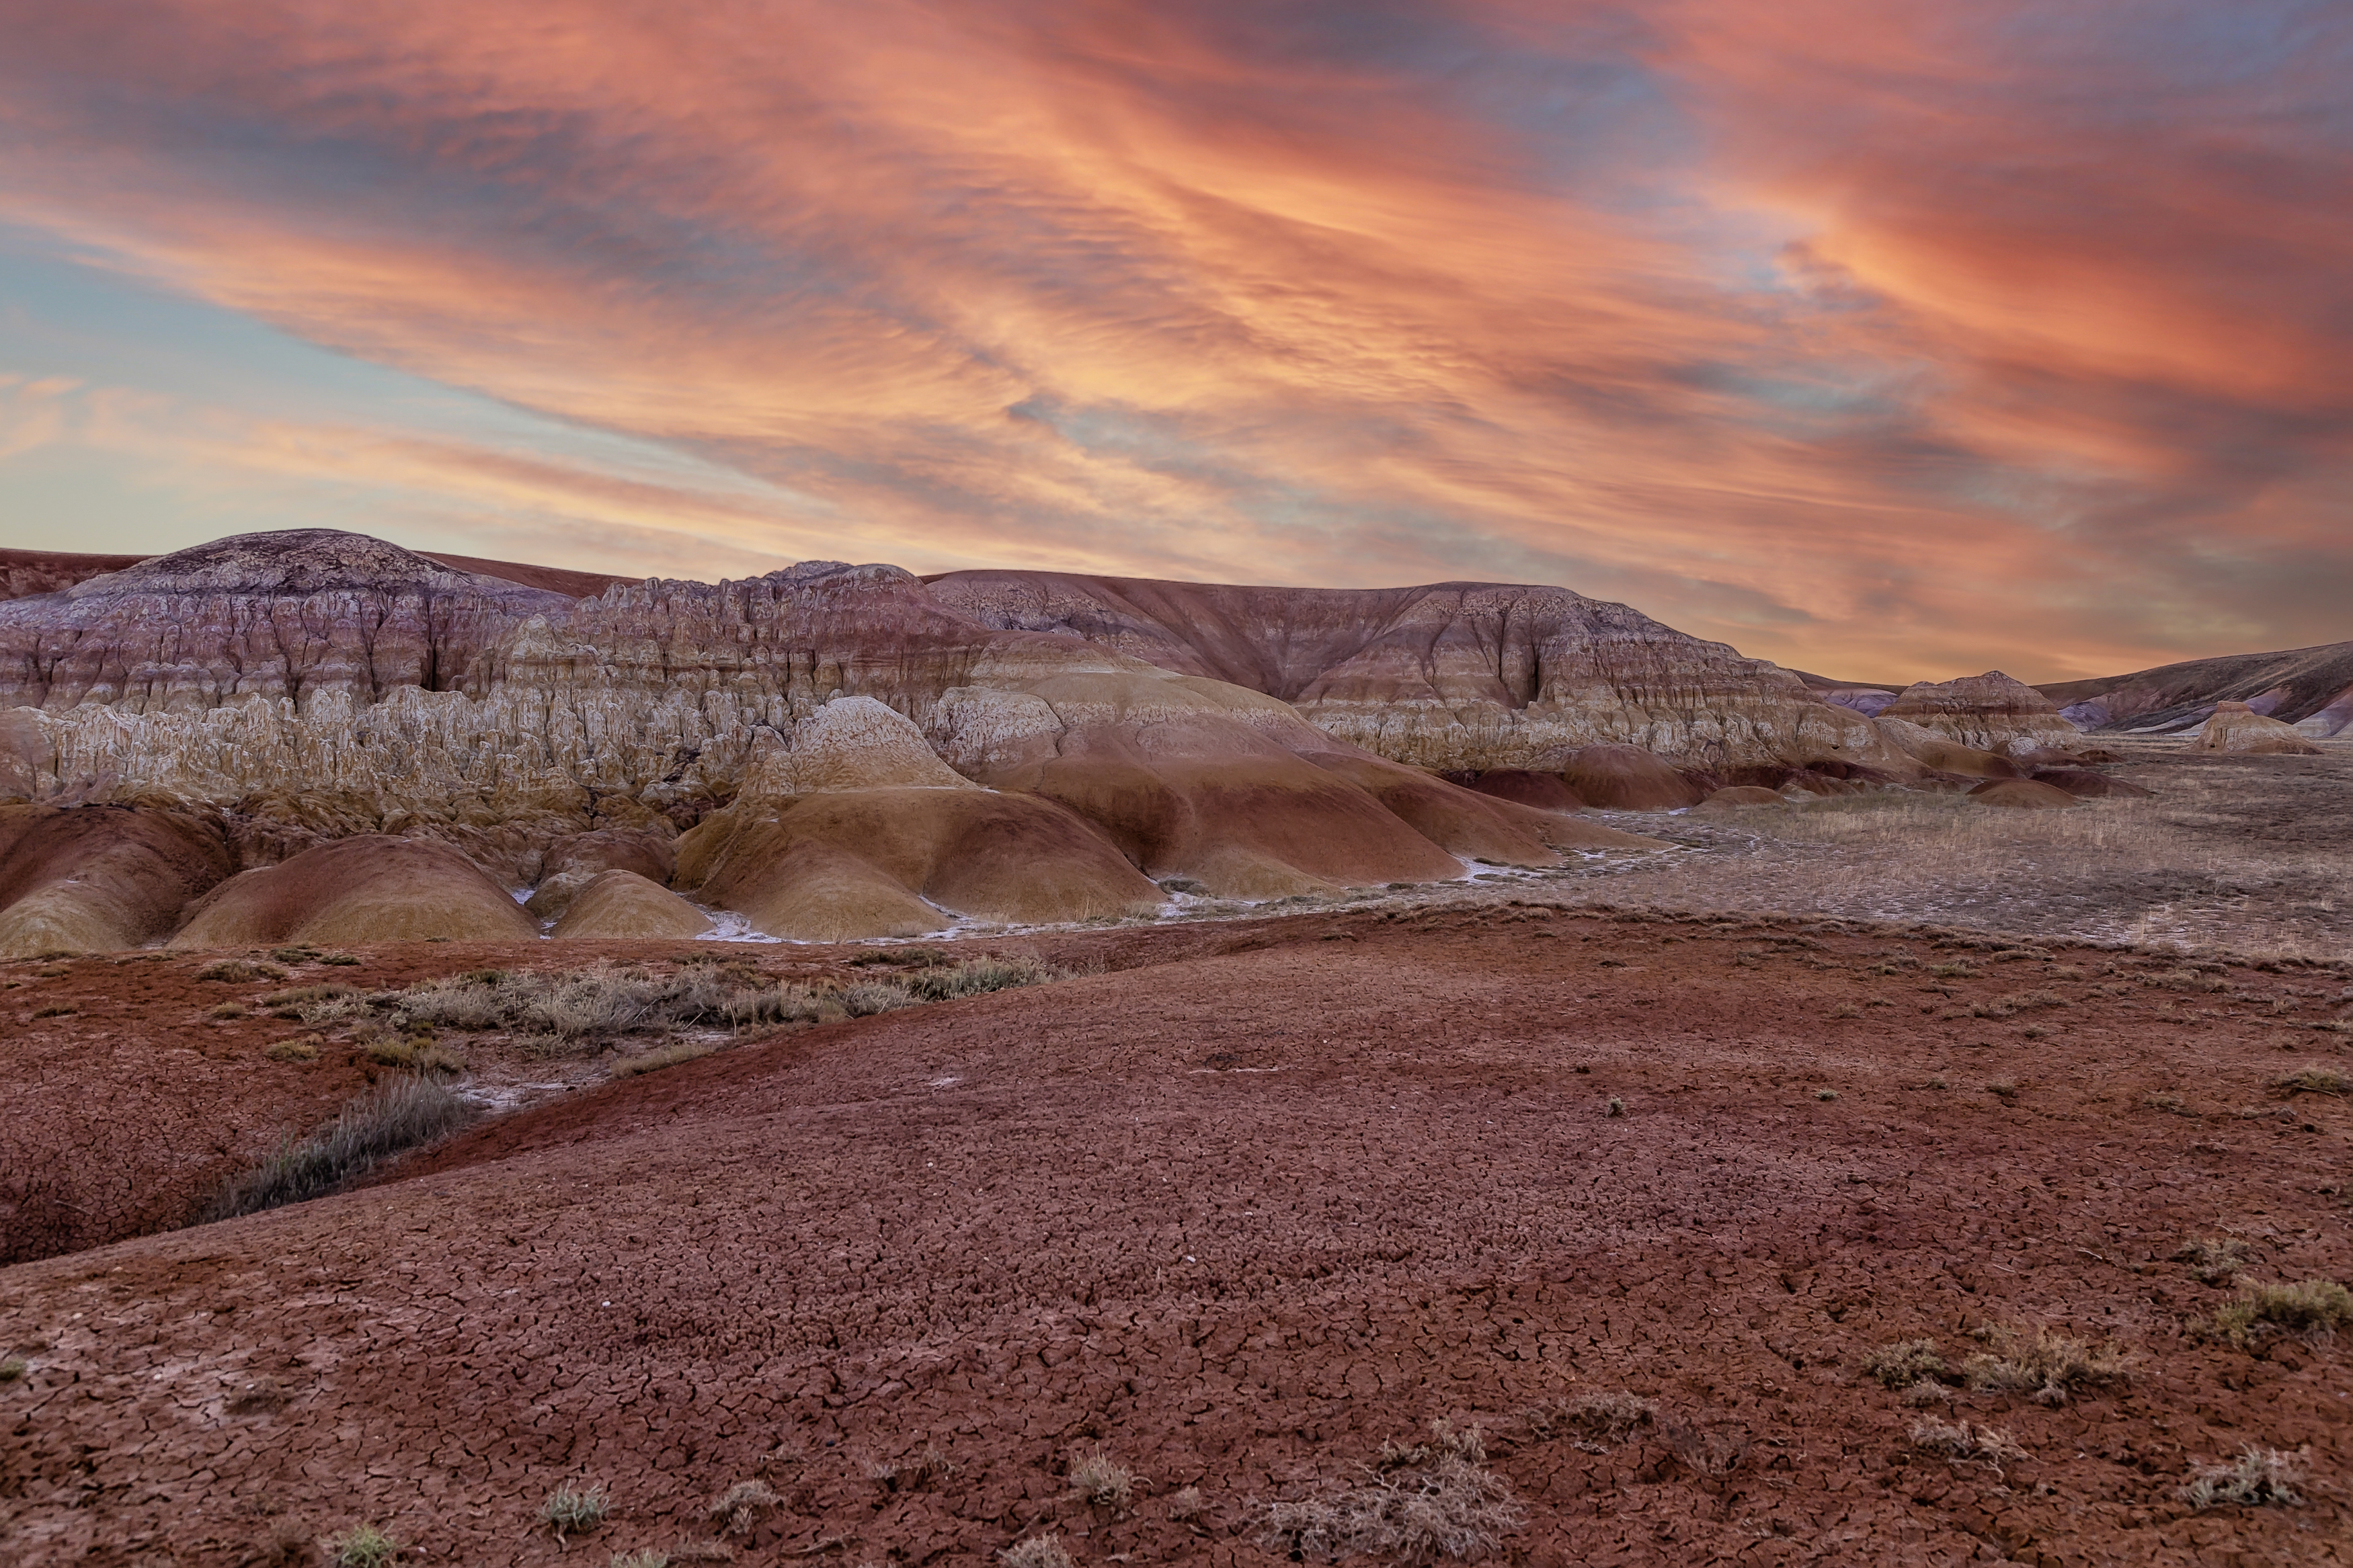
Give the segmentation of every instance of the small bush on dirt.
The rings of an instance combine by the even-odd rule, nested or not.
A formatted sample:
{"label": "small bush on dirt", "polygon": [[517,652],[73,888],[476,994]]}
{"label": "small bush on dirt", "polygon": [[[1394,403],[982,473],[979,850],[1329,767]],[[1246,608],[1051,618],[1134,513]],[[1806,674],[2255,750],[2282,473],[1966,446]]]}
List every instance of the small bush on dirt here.
{"label": "small bush on dirt", "polygon": [[[35,1010],[29,1016],[35,1021],[76,1016],[79,1010],[72,1005],[56,1005]],[[238,1015],[242,1015],[243,1009],[239,1008]]]}
{"label": "small bush on dirt", "polygon": [[362,1524],[329,1540],[326,1544],[332,1568],[391,1568],[401,1550],[397,1542],[385,1531],[372,1524]]}
{"label": "small bush on dirt", "polygon": [[881,1461],[867,1465],[867,1475],[888,1491],[905,1492],[924,1490],[954,1473],[955,1467],[945,1453],[935,1446],[927,1446],[921,1454],[911,1459]]}
{"label": "small bush on dirt", "polygon": [[426,1079],[405,1074],[389,1077],[346,1104],[333,1122],[301,1142],[283,1144],[267,1163],[231,1183],[200,1216],[208,1221],[250,1214],[326,1194],[395,1154],[446,1137],[474,1119],[474,1109],[449,1089]]}
{"label": "small bush on dirt", "polygon": [[600,1484],[579,1488],[558,1486],[543,1501],[538,1514],[540,1521],[553,1529],[560,1543],[567,1535],[590,1533],[602,1524],[608,1507],[607,1489]]}
{"label": "small bush on dirt", "polygon": [[1994,1347],[1992,1352],[1971,1355],[1960,1369],[1968,1387],[1980,1392],[2031,1393],[2039,1403],[2056,1405],[2085,1388],[2123,1383],[2128,1375],[2129,1359],[2114,1346],[2095,1347],[2043,1329],[2030,1339],[2016,1330],[1989,1327],[1978,1334]]}
{"label": "small bush on dirt", "polygon": [[1837,1100],[1840,1097],[1839,1092],[1834,1089],[1825,1088],[1817,1089],[1814,1094],[1814,1098],[1819,1101],[1828,1102]]}
{"label": "small bush on dirt", "polygon": [[624,1057],[614,1062],[608,1069],[608,1076],[617,1079],[650,1072],[713,1054],[716,1047],[706,1043],[681,1042],[638,1054]]}
{"label": "small bush on dirt", "polygon": [[782,1497],[760,1480],[753,1479],[737,1482],[711,1504],[706,1512],[713,1527],[723,1534],[747,1535],[754,1531],[765,1518],[782,1504]]}
{"label": "small bush on dirt", "polygon": [[1622,1117],[1625,1113],[1625,1104],[1621,1098],[1613,1095],[1608,1100],[1605,1109],[1605,1115],[1613,1118]]}
{"label": "small bush on dirt", "polygon": [[205,1015],[206,1018],[216,1020],[231,1020],[251,1016],[251,1010],[243,1004],[237,1002],[228,1002],[208,1008]]}
{"label": "small bush on dirt", "polygon": [[272,950],[271,958],[281,964],[298,964],[316,961],[319,956],[318,949],[307,946],[287,946]]}
{"label": "small bush on dirt", "polygon": [[609,1560],[609,1568],[670,1568],[670,1559],[668,1554],[650,1548],[635,1552],[612,1554]]}
{"label": "small bush on dirt", "polygon": [[397,1068],[419,1075],[462,1073],[467,1064],[461,1056],[427,1037],[380,1037],[367,1042],[364,1054],[375,1064]]}
{"label": "small bush on dirt", "polygon": [[1365,1480],[1324,1498],[1270,1505],[1261,1543],[1270,1549],[1304,1558],[1333,1560],[1363,1552],[1414,1562],[1442,1558],[1475,1560],[1498,1548],[1502,1535],[1517,1527],[1525,1516],[1507,1482],[1486,1468],[1483,1444],[1476,1427],[1457,1431],[1442,1422],[1432,1423],[1432,1443],[1409,1445],[1384,1444],[1376,1466]]}
{"label": "small bush on dirt", "polygon": [[2337,1329],[2353,1322],[2353,1292],[2338,1282],[2320,1278],[2299,1282],[2251,1285],[2241,1298],[2218,1310],[2208,1327],[2210,1332],[2242,1349],[2276,1333],[2296,1334],[2315,1343],[2331,1339]]}
{"label": "small bush on dirt", "polygon": [[2306,1093],[2317,1093],[2341,1097],[2353,1093],[2353,1078],[2333,1068],[2307,1068],[2275,1078],[2271,1086],[2275,1092],[2288,1098]]}
{"label": "small bush on dirt", "polygon": [[13,1357],[0,1363],[0,1384],[15,1383],[26,1375],[27,1363],[21,1358]]}
{"label": "small bush on dirt", "polygon": [[2189,1106],[2183,1096],[2177,1093],[2161,1091],[2147,1094],[2141,1102],[2147,1108],[2174,1114],[2195,1118],[2200,1114]]}
{"label": "small bush on dirt", "polygon": [[1986,1091],[2006,1101],[2014,1100],[2020,1090],[2020,1086],[2012,1079],[1995,1079],[1984,1085]]}
{"label": "small bush on dirt", "polygon": [[231,983],[261,980],[283,980],[288,971],[274,963],[237,959],[216,960],[200,969],[196,976],[199,980]]}
{"label": "small bush on dirt", "polygon": [[1967,1421],[1948,1422],[1934,1417],[1925,1417],[1914,1424],[1909,1435],[1914,1447],[1959,1461],[1978,1461],[1997,1466],[2030,1457],[2007,1432],[1985,1426],[1973,1426]]}
{"label": "small bush on dirt", "polygon": [[1000,1553],[1000,1561],[1008,1568],[1073,1568],[1072,1560],[1057,1535],[1050,1533],[1021,1542]]}
{"label": "small bush on dirt", "polygon": [[2247,1259],[2244,1243],[2230,1238],[2191,1238],[2172,1255],[2174,1260],[2189,1263],[2190,1275],[2201,1283],[2211,1285],[2220,1284],[2238,1274]]}
{"label": "small bush on dirt", "polygon": [[270,1061],[305,1063],[317,1060],[320,1042],[316,1037],[279,1040],[265,1048],[264,1056]]}
{"label": "small bush on dirt", "polygon": [[1072,1491],[1092,1504],[1124,1511],[1133,1502],[1137,1480],[1132,1470],[1112,1459],[1104,1450],[1098,1448],[1091,1453],[1073,1455],[1067,1474]]}
{"label": "small bush on dirt", "polygon": [[2192,1479],[2180,1489],[2178,1496],[2194,1510],[2202,1510],[2223,1506],[2299,1506],[2304,1500],[2294,1485],[2303,1478],[2297,1458],[2274,1449],[2263,1449],[2249,1446],[2230,1464],[2195,1468]]}
{"label": "small bush on dirt", "polygon": [[1203,1495],[1198,1487],[1188,1486],[1177,1490],[1169,1497],[1166,1510],[1169,1519],[1178,1522],[1187,1522],[1200,1516],[1205,1510],[1206,1506]]}
{"label": "small bush on dirt", "polygon": [[1976,978],[1978,973],[1976,968],[1967,963],[1941,963],[1929,965],[1926,971],[1929,975],[1939,978]]}
{"label": "small bush on dirt", "polygon": [[1863,1363],[1863,1370],[1891,1390],[1906,1388],[1924,1381],[1934,1381],[1949,1370],[1933,1340],[1921,1339],[1891,1343],[1872,1353]]}

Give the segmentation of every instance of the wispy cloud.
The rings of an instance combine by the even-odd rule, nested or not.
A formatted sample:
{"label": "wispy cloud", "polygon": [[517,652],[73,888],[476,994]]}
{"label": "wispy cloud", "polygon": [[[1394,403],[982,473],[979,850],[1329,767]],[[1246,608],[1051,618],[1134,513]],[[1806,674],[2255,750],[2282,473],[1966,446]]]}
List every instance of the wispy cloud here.
{"label": "wispy cloud", "polygon": [[[1968,7],[1850,0],[1205,5],[582,1],[492,8],[438,0],[135,0],[99,9],[0,0],[0,216],[137,286],[164,288],[525,418],[475,434],[416,420],[396,397],[322,419],[299,404],[144,424],[135,447],[222,490],[294,483],[351,526],[480,535],[561,563],[731,571],[805,553],[1310,584],[1543,575],[1792,663],[1903,675],[1990,665],[2052,677],[2242,645],[2337,637],[2353,557],[2342,506],[2353,448],[2353,216],[2334,195],[2353,183],[2353,25],[2327,3],[2045,0]],[[0,442],[67,438],[0,387]]]}

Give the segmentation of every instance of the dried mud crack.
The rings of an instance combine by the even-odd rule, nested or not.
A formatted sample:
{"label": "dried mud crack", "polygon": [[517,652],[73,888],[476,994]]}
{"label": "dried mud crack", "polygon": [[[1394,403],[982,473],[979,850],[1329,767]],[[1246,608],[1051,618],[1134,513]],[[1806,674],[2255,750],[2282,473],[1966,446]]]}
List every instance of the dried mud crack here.
{"label": "dried mud crack", "polygon": [[[391,1166],[366,1190],[0,1271],[0,1355],[24,1363],[0,1388],[0,1557],[11,1563],[244,1564],[367,1525],[436,1563],[550,1563],[641,1552],[751,1562],[978,1563],[1050,1533],[1076,1562],[1278,1563],[1288,1549],[1268,1521],[1377,1477],[1469,1465],[1430,1436],[1478,1429],[1478,1479],[1504,1561],[1546,1563],[2331,1563],[2347,1555],[2353,1347],[2282,1331],[2238,1346],[2206,1327],[2246,1282],[2353,1279],[2347,1190],[2353,1100],[2276,1086],[2347,1067],[2338,971],[1765,920],[1635,918],[1504,904],[1034,937],[1023,951],[1080,977],[757,1038],[643,1076],[579,1085]],[[340,1060],[263,1066],[260,1024],[192,1025],[206,986],[175,960],[52,965],[39,1000],[107,1020],[87,1059],[96,1089],[146,1084],[90,1125],[90,1159],[244,1116],[315,1121],[364,1076]],[[2250,1447],[2296,1456],[2300,1505],[2192,1508],[2182,1486]],[[1957,1371],[1976,1356],[2046,1357],[2054,1336],[2116,1358],[2053,1399]],[[410,944],[359,952],[365,986],[523,961],[524,947]],[[595,1486],[610,1500],[590,1530],[561,1539],[541,1519],[554,1490]],[[1918,1341],[1896,1389],[1868,1369]],[[53,1061],[47,1019],[10,1049]],[[675,944],[613,944],[612,956],[655,962]]]}

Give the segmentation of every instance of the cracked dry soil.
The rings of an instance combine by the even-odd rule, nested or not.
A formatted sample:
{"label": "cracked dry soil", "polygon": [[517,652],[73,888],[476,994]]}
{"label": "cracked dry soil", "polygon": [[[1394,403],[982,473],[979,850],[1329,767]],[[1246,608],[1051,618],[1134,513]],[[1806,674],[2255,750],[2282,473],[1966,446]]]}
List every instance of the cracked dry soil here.
{"label": "cracked dry soil", "polygon": [[[1523,1563],[2327,1563],[2353,1555],[2342,1479],[2353,1444],[2353,1343],[2214,1344],[2190,1328],[2231,1295],[2169,1259],[2187,1237],[2236,1237],[2257,1279],[2352,1277],[2346,1100],[2272,1089],[2289,1068],[2348,1064],[2336,971],[2194,970],[2141,952],[1939,947],[1934,933],[1498,907],[1409,914],[1316,914],[1206,930],[1073,935],[1042,950],[1111,972],[754,1041],[664,1071],[578,1090],[480,1127],[355,1194],[0,1270],[0,1351],[26,1363],[0,1391],[0,1559],[11,1563],[223,1564],[301,1560],[304,1542],[368,1521],[436,1563],[598,1562],[625,1550],[718,1554],[711,1500],[755,1479],[782,1501],[730,1540],[737,1563],[983,1563],[1023,1536],[1055,1530],[1079,1563],[1279,1563],[1258,1532],[1263,1505],[1338,1484],[1435,1417],[1478,1423],[1525,1513],[1500,1556]],[[1888,1342],[1933,1338],[1957,1361],[1986,1324],[2048,1326],[2129,1352],[2130,1379],[2058,1405],[1947,1387],[1935,1414],[2003,1427],[2029,1456],[1995,1468],[1915,1450],[1915,1409],[1861,1369]],[[2252,1444],[2305,1452],[2306,1506],[2191,1513],[2174,1495],[2191,1468]],[[1564,1400],[1620,1390],[1655,1402],[1653,1419],[1612,1436],[1541,1419]],[[1144,1479],[1124,1512],[1070,1495],[1071,1456],[1100,1446]],[[533,1521],[553,1487],[609,1486],[607,1521],[564,1544]],[[434,973],[485,961],[448,951],[368,953],[373,973]]]}

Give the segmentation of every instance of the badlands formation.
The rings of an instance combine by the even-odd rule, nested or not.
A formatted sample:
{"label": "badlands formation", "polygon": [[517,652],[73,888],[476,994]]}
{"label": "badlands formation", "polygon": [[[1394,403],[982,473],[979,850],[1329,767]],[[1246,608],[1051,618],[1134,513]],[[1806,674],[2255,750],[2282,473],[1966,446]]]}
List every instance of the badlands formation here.
{"label": "badlands formation", "polygon": [[[311,531],[237,538],[146,561],[16,552],[0,607],[0,1563],[163,1568],[430,1563],[1026,1568],[1147,1563],[1608,1565],[2343,1563],[2353,1234],[2345,1224],[2353,970],[2336,913],[2349,837],[2325,659],[2284,654],[2052,692],[1996,672],[1899,689],[1795,674],[1562,589],[1472,584],[1341,593],[807,563],[745,583],[629,582]],[[2219,920],[2284,919],[2260,952],[2157,939],[2190,905]]]}
{"label": "badlands formation", "polygon": [[[1253,900],[1462,878],[1475,863],[1529,868],[1658,841],[1593,819],[1587,809],[1654,811],[1878,784],[1966,785],[2068,762],[2077,731],[2042,694],[1998,674],[1908,689],[1873,713],[1818,696],[1792,673],[1565,590],[1466,584],[1365,592],[1240,588],[990,571],[922,581],[892,566],[807,563],[748,582],[626,582],[554,569],[421,555],[358,534],[304,531],[231,538],[147,561],[24,555],[0,631],[0,952],[508,934],[651,935],[737,928],[794,941],[912,936],[965,923],[1035,925],[1149,915],[1176,896]],[[578,919],[565,920],[570,899],[614,870]]]}

